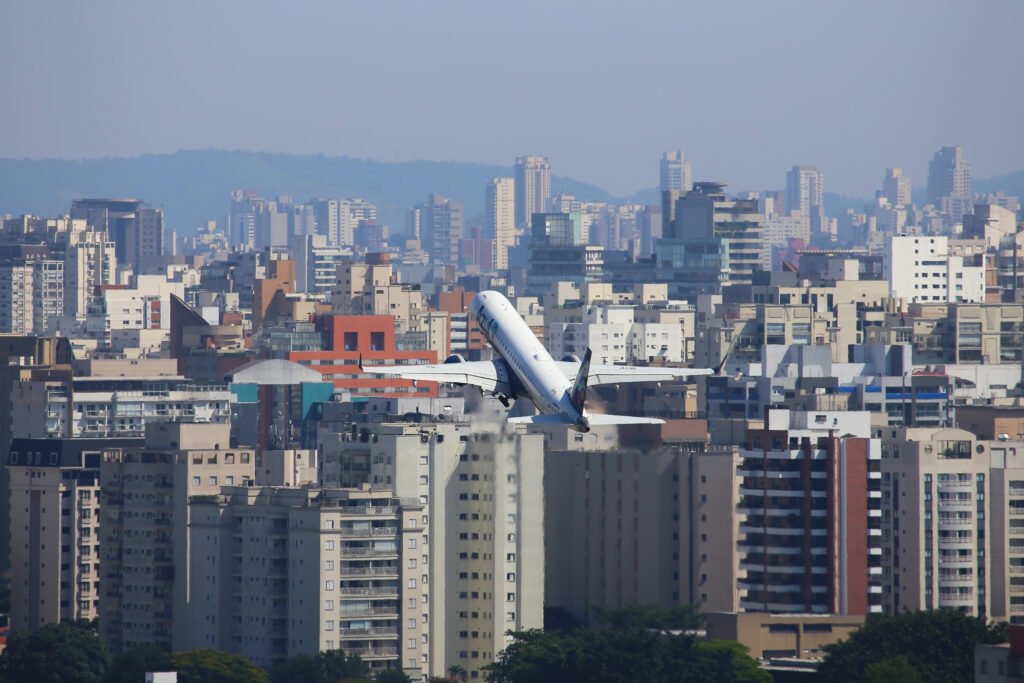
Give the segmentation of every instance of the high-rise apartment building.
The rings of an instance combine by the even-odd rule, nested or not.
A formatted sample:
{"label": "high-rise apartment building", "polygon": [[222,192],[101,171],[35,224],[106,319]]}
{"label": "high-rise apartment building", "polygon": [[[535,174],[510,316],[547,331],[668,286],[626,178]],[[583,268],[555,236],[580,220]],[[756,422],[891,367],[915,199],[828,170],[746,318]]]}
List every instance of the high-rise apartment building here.
{"label": "high-rise apartment building", "polygon": [[894,167],[886,169],[886,173],[883,183],[882,194],[888,200],[889,204],[895,207],[902,206],[910,206],[912,203],[912,189],[910,177],[904,174],[903,169],[898,167]]}
{"label": "high-rise apartment building", "polygon": [[430,532],[421,549],[420,565],[424,568],[419,599],[428,601],[429,675],[443,675],[453,664],[463,667],[469,680],[484,678],[483,667],[492,662],[509,641],[508,631],[542,627],[544,597],[543,436],[536,434],[505,434],[480,423],[426,423],[418,425],[384,424],[374,430],[370,450],[371,484],[391,489],[395,496],[421,502]]}
{"label": "high-rise apartment building", "polygon": [[433,265],[457,265],[459,261],[459,246],[464,234],[464,214],[462,204],[438,194],[431,194],[427,202],[420,206],[420,240]]}
{"label": "high-rise apartment building", "polygon": [[886,611],[895,613],[925,609],[955,609],[974,616],[987,617],[992,614],[993,539],[989,532],[990,495],[991,485],[989,455],[970,432],[958,429],[901,428],[896,430],[883,430],[885,455],[881,463],[882,478],[883,594]]}
{"label": "high-rise apartment building", "polygon": [[11,628],[30,629],[48,624],[97,619],[100,596],[100,463],[103,451],[111,448],[139,446],[142,439],[15,439],[11,441],[6,463],[9,476],[10,544],[13,559],[11,567]]}
{"label": "high-rise apartment building", "polygon": [[105,450],[99,467],[102,512],[100,554],[100,635],[111,650],[117,653],[145,643],[168,649],[182,649],[187,645],[190,591],[189,498],[219,494],[221,486],[243,485],[255,479],[255,454],[251,449],[230,447],[230,424],[159,423],[147,425],[144,447]]}
{"label": "high-rise apartment building", "polygon": [[676,149],[663,153],[660,160],[660,181],[659,186],[662,193],[669,191],[685,192],[690,190],[692,183],[692,166],[690,161],[686,159],[682,150]]}
{"label": "high-rise apartment building", "polygon": [[326,237],[328,245],[337,246],[352,247],[355,242],[355,232],[361,223],[375,222],[377,218],[377,209],[375,205],[365,200],[358,198],[348,198],[344,199],[319,199],[311,201],[316,219],[317,233]]}
{"label": "high-rise apartment building", "polygon": [[504,270],[508,268],[508,250],[515,245],[515,182],[513,178],[494,178],[487,182],[485,197],[485,210],[488,232],[493,236],[494,244],[494,262],[496,270]]}
{"label": "high-rise apartment building", "polygon": [[677,439],[634,433],[632,442],[620,443],[615,430],[597,429],[586,435],[552,435],[545,467],[545,552],[547,565],[545,604],[565,609],[584,622],[592,618],[594,607],[642,603],[667,608],[693,603],[703,611],[735,611],[739,609],[737,535],[740,519],[736,512],[740,492],[735,476],[739,458],[731,448],[705,452],[706,424],[702,421],[680,421],[670,427]]}
{"label": "high-rise apartment building", "polygon": [[[722,183],[695,183],[693,190],[677,197],[667,226],[663,214],[663,235],[657,246],[656,253],[660,276],[671,283],[670,294],[675,298],[693,299],[700,294],[719,293],[723,286],[731,284],[751,284],[754,271],[761,269],[763,247],[761,217],[757,199],[733,199],[726,196]],[[664,197],[669,198],[675,194],[669,190]]]}
{"label": "high-rise apartment building", "polygon": [[245,190],[231,191],[230,200],[228,237],[230,244],[244,250],[250,250],[254,248],[256,243],[256,213],[265,201],[257,192]]}
{"label": "high-rise apartment building", "polygon": [[816,166],[793,166],[787,174],[786,179],[786,209],[788,213],[798,212],[809,219],[810,230],[813,235],[829,231],[829,225],[825,215],[823,174]]}
{"label": "high-rise apartment building", "polygon": [[433,596],[428,593],[430,566],[424,559],[430,530],[419,499],[397,499],[390,491],[377,489],[333,489],[236,486],[221,488],[221,495],[191,497],[189,530],[191,599],[188,609],[188,647],[212,648],[248,657],[258,665],[268,669],[290,657],[340,649],[349,655],[358,655],[374,670],[396,666],[417,680],[430,670],[429,614],[433,611]]}
{"label": "high-rise apartment building", "polygon": [[326,239],[327,244],[336,245],[340,243],[341,226],[340,209],[340,202],[336,199],[314,199],[312,203],[316,223],[317,233]]}
{"label": "high-rise apartment building", "polygon": [[0,264],[0,332],[15,334],[33,334],[35,330],[33,315],[33,293],[34,269],[31,262],[12,261]]}
{"label": "high-rise apartment building", "polygon": [[514,173],[515,191],[515,214],[514,218],[516,227],[526,227],[530,225],[533,214],[546,212],[551,195],[551,166],[546,156],[529,155],[516,158]]}
{"label": "high-rise apartment building", "polygon": [[789,213],[798,211],[805,215],[811,215],[813,207],[824,207],[823,173],[815,166],[798,165],[791,168],[786,177],[786,208]]}
{"label": "high-rise apartment building", "polygon": [[375,223],[377,219],[377,206],[361,198],[341,199],[339,206],[339,228],[338,243],[343,246],[351,246],[355,245],[356,230],[362,225]]}
{"label": "high-rise apartment building", "polygon": [[288,207],[283,201],[263,201],[255,207],[254,215],[255,247],[261,249],[268,247],[287,246],[289,234],[288,227],[289,222]]}
{"label": "high-rise apartment building", "polygon": [[16,334],[52,334],[58,330],[64,307],[64,260],[32,254],[22,257],[9,259],[0,264],[0,332]]}
{"label": "high-rise apartment building", "polygon": [[[5,335],[0,346],[0,443],[9,444],[14,436],[21,435],[14,430],[20,426],[15,421],[12,408],[20,400],[13,390],[27,380],[59,379],[71,382],[73,353],[69,340],[65,337],[42,337]],[[9,471],[8,467],[0,467],[0,571],[7,571],[10,565],[10,539]]]}
{"label": "high-rise apartment building", "polygon": [[741,608],[748,611],[849,614],[882,612],[881,559],[880,441],[871,437],[871,413],[827,411],[794,412],[770,409],[763,430],[750,430],[748,447],[741,451],[739,512],[744,518],[739,531]]}
{"label": "high-rise apartment building", "polygon": [[104,233],[93,230],[84,230],[69,233],[64,255],[64,306],[63,315],[81,322],[85,320],[90,304],[97,303],[97,291],[104,285],[116,284],[117,266],[116,249],[114,243],[108,240]]}
{"label": "high-rise apartment building", "polygon": [[352,258],[352,248],[329,244],[326,236],[318,234],[302,234],[289,237],[289,249],[290,255],[295,264],[295,291],[301,292],[328,294],[335,283],[335,276],[338,265]]}
{"label": "high-rise apartment building", "polygon": [[936,152],[929,164],[927,187],[928,202],[943,211],[952,208],[959,208],[962,213],[953,217],[958,218],[969,210],[972,193],[970,167],[964,158],[961,146],[957,145],[950,147],[943,147]]}

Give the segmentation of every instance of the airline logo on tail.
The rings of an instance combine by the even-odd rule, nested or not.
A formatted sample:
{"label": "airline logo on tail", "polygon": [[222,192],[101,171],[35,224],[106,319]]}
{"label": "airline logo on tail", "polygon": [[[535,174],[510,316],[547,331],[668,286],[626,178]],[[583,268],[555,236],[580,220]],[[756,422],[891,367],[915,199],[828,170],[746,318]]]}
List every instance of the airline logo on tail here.
{"label": "airline logo on tail", "polygon": [[588,346],[573,385],[570,395],[570,400],[574,408],[582,415],[587,391],[587,384],[592,353],[591,349]]}

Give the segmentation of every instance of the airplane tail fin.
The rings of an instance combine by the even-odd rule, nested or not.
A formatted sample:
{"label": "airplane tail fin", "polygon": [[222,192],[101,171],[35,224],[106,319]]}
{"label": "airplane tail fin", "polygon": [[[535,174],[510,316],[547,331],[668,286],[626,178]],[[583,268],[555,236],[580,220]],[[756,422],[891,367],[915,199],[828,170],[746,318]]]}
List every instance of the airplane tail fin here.
{"label": "airplane tail fin", "polygon": [[586,351],[574,382],[570,396],[571,403],[575,409],[582,415],[586,398],[587,384],[592,353],[589,346]]}

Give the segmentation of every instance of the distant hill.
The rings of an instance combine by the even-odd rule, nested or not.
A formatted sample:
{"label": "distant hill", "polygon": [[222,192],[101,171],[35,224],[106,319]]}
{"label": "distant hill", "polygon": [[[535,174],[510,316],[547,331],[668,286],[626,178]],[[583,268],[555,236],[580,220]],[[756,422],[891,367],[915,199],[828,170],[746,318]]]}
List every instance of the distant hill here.
{"label": "distant hill", "polygon": [[984,179],[977,179],[972,182],[972,188],[975,192],[994,193],[1000,191],[1007,195],[1014,196],[1024,200],[1024,170],[1020,170],[1005,175]]}
{"label": "distant hill", "polygon": [[[0,159],[0,214],[54,216],[67,211],[73,199],[84,197],[134,197],[164,208],[169,226],[186,235],[207,220],[227,215],[230,191],[238,189],[254,190],[270,197],[289,194],[296,202],[319,196],[361,197],[378,205],[379,220],[399,231],[404,229],[405,214],[411,206],[424,202],[432,191],[464,203],[467,220],[472,221],[482,216],[485,181],[496,176],[511,176],[511,167],[473,163],[422,161],[391,163],[342,157],[203,150],[158,155],[82,160],[30,160]],[[558,176],[552,179],[553,192],[567,191],[589,201],[612,201],[613,197],[597,186]]]}
{"label": "distant hill", "polygon": [[[316,196],[361,197],[377,204],[381,221],[402,232],[407,210],[435,191],[464,203],[468,222],[482,218],[485,182],[491,177],[512,175],[512,167],[462,162],[417,161],[393,163],[342,157],[208,150],[193,150],[169,154],[83,160],[32,160],[0,159],[0,214],[54,216],[67,211],[73,199],[83,197],[135,197],[164,208],[169,226],[187,235],[198,225],[227,214],[230,191],[237,189],[255,190],[269,197],[288,195],[300,202]],[[974,189],[979,192],[1002,192],[1024,198],[1024,170],[997,177],[975,180]],[[588,201],[618,201],[598,186],[556,175],[552,180],[553,192],[568,191]],[[831,214],[848,208],[863,209],[864,200],[827,193],[826,203]],[[659,204],[658,190],[651,188],[638,191],[629,201]]]}

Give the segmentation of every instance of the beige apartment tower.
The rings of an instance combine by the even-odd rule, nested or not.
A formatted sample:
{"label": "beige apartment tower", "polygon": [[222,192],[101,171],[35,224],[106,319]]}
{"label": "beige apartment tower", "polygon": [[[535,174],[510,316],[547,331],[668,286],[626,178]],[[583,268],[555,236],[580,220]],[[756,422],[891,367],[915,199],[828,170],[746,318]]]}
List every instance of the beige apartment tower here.
{"label": "beige apartment tower", "polygon": [[503,270],[508,268],[508,250],[515,245],[515,183],[513,178],[494,178],[487,182],[485,198],[485,208],[488,231],[494,235],[494,262],[496,270]]}
{"label": "beige apartment tower", "polygon": [[469,681],[485,678],[483,667],[491,663],[510,641],[507,632],[543,626],[544,584],[543,467],[544,440],[541,435],[502,432],[503,425],[438,423],[417,425],[383,424],[371,435],[371,485],[388,488],[401,499],[414,499],[424,506],[424,525],[429,524],[429,537],[424,539],[419,560],[425,579],[421,599],[429,600],[428,626],[429,642],[427,675],[444,676],[452,665],[462,666]]}
{"label": "beige apartment tower", "polygon": [[6,463],[10,479],[10,547],[12,552],[10,625],[14,629],[30,629],[53,623],[95,619],[98,615],[100,588],[100,459],[103,451],[115,447],[130,447],[141,443],[141,439],[16,439],[11,444]]}
{"label": "beige apartment tower", "polygon": [[403,501],[384,489],[337,489],[224,486],[221,495],[192,497],[189,536],[191,551],[191,600],[188,613],[188,647],[212,648],[242,655],[267,670],[290,657],[339,649],[359,656],[374,670],[399,667],[416,680],[428,670],[430,593],[428,563],[423,560],[428,532],[423,506],[416,499]]}
{"label": "beige apartment tower", "polygon": [[251,449],[230,447],[230,424],[162,423],[146,425],[145,445],[140,448],[104,450],[100,467],[103,514],[101,530],[101,558],[100,635],[111,650],[117,653],[145,643],[169,649],[183,649],[188,642],[187,609],[190,591],[189,500],[191,496],[219,494],[221,486],[243,485],[255,479],[255,455]]}
{"label": "beige apartment tower", "polygon": [[1024,441],[1007,439],[978,440],[973,433],[961,429],[905,428],[883,431],[883,534],[884,595],[887,611],[896,612],[924,609],[958,609],[970,615],[1024,624]]}

